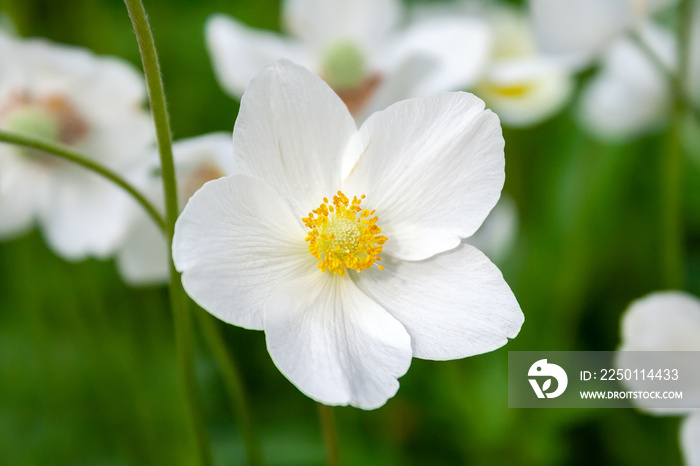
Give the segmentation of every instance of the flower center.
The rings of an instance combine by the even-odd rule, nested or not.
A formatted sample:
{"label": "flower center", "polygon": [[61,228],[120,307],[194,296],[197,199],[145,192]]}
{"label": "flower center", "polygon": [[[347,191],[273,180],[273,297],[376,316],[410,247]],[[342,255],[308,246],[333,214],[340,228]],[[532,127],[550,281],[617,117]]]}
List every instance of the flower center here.
{"label": "flower center", "polygon": [[[364,194],[359,199],[355,196],[351,203],[346,195],[339,191],[330,204],[326,197],[320,206],[312,211],[307,218],[302,219],[303,223],[311,230],[304,241],[309,242],[309,250],[314,257],[319,260],[318,266],[322,272],[330,271],[334,274],[345,275],[346,268],[360,272],[371,267],[377,261],[381,261],[379,255],[387,238],[381,235],[381,229],[376,224],[378,218],[373,210],[361,209],[360,204]],[[378,265],[379,269],[383,270],[382,266]]]}
{"label": "flower center", "polygon": [[352,89],[358,86],[364,79],[366,75],[366,60],[364,55],[357,45],[350,41],[346,40],[337,40],[330,45],[324,52],[322,56],[321,63],[322,75],[328,84],[336,91]]}
{"label": "flower center", "polygon": [[183,195],[182,204],[184,205],[189,198],[193,196],[196,191],[203,186],[206,182],[223,177],[224,173],[213,163],[209,161],[201,164],[193,171],[183,178],[180,190]]}
{"label": "flower center", "polygon": [[[49,142],[57,142],[67,145],[75,145],[85,138],[89,131],[87,123],[78,115],[73,107],[64,97],[56,95],[40,98],[33,98],[25,92],[12,94],[6,103],[0,107],[0,125],[10,131],[29,136]],[[19,146],[15,151],[20,155],[32,159],[43,166],[55,166],[63,162],[39,150]]]}
{"label": "flower center", "polygon": [[0,124],[9,130],[43,139],[52,142],[57,142],[69,145],[74,145],[82,140],[90,130],[85,121],[67,99],[59,95],[52,95],[40,98],[33,98],[24,92],[20,92],[11,96],[8,102],[0,108]]}
{"label": "flower center", "polygon": [[533,83],[527,83],[504,84],[489,83],[487,85],[492,93],[508,98],[521,98],[532,92],[532,91],[535,86]]}
{"label": "flower center", "polygon": [[17,109],[9,114],[6,118],[4,124],[9,131],[15,132],[31,136],[48,141],[56,141],[59,134],[59,125],[56,117],[38,108],[31,106],[25,106]]}

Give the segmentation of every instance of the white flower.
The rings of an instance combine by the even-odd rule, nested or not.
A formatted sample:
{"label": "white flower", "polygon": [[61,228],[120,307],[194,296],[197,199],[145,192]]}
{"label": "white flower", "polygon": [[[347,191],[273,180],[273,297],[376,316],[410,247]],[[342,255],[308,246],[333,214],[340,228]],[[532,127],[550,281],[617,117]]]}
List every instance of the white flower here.
{"label": "white flower", "polygon": [[177,222],[172,253],[187,292],[204,308],[224,321],[250,329],[264,329],[269,353],[280,371],[305,394],[326,404],[377,408],[398,391],[398,378],[408,370],[412,357],[439,360],[460,358],[494,350],[518,334],[524,316],[500,272],[479,250],[460,241],[474,233],[498,199],[504,179],[503,139],[497,117],[477,98],[467,93],[443,93],[432,97],[403,101],[369,117],[359,130],[342,101],[323,81],[307,70],[283,59],[253,80],[245,93],[233,135],[235,163],[239,174],[209,182],[191,198]]}
{"label": "white flower", "polygon": [[[628,38],[622,38],[611,45],[603,55],[601,70],[586,84],[581,96],[581,114],[582,122],[591,133],[608,140],[623,140],[638,136],[661,127],[669,116],[672,97],[671,90],[666,76],[638,45]],[[640,37],[670,71],[676,68],[676,46],[674,38],[670,32],[649,23],[639,29]]]}
{"label": "white flower", "polygon": [[[68,145],[114,171],[123,171],[153,142],[153,131],[149,117],[141,106],[146,92],[142,79],[132,66],[116,58],[98,58],[87,50],[57,45],[41,40],[19,41],[0,35],[0,127]],[[26,231],[36,222],[40,225],[48,243],[58,254],[68,259],[78,259],[90,254],[103,257],[111,253],[126,229],[126,214],[132,201],[108,181],[73,164],[37,151],[9,145],[0,145],[0,237],[11,237]]]}
{"label": "white flower", "polygon": [[700,415],[696,415],[690,416],[683,422],[681,429],[681,445],[684,455],[685,461],[688,466],[700,466]]}
{"label": "white flower", "polygon": [[497,264],[504,260],[512,248],[516,238],[518,229],[518,213],[516,204],[511,197],[503,194],[496,205],[484,221],[480,228],[471,236],[463,241],[476,247],[483,252],[493,261]]}
{"label": "white flower", "polygon": [[[700,351],[700,300],[688,293],[676,291],[666,291],[653,293],[633,302],[623,316],[621,325],[622,343],[618,351]],[[693,466],[700,466],[700,410],[696,409],[674,410],[645,408],[654,414],[683,414],[688,416],[681,427],[681,447],[684,453],[686,464]],[[684,398],[697,398],[700,391],[700,374],[683,374],[692,378],[684,380]]]}
{"label": "white flower", "polygon": [[[116,256],[117,264],[120,273],[127,283],[134,285],[144,285],[166,283],[169,276],[169,249],[164,235],[140,206],[134,205],[127,235]],[[233,173],[232,141],[229,133],[214,133],[174,142],[173,150],[180,206],[184,205],[194,192],[206,182]],[[138,179],[135,183],[141,190],[160,210],[164,211],[163,189],[159,158],[157,152],[152,152],[133,176]]]}
{"label": "white flower", "polygon": [[536,47],[529,18],[513,9],[499,8],[490,15],[494,39],[490,65],[484,76],[474,90],[499,117],[504,125],[519,127],[532,126],[550,117],[560,110],[570,97],[573,89],[573,82],[570,69],[561,62],[542,55]]}
{"label": "white flower", "polygon": [[531,13],[533,18],[538,45],[546,53],[558,56],[580,67],[587,66],[610,46],[616,40],[629,31],[635,29],[656,13],[675,2],[675,0],[530,0]]}
{"label": "white flower", "polygon": [[480,76],[486,63],[490,39],[487,25],[475,18],[461,17],[428,18],[398,29],[403,11],[399,0],[288,0],[283,3],[283,21],[290,36],[283,36],[250,28],[231,18],[217,14],[208,21],[206,29],[207,42],[219,81],[232,96],[239,98],[252,78],[268,65],[280,58],[288,58],[314,71],[325,79],[343,99],[352,113],[361,121],[373,112],[405,98],[429,95],[440,91],[457,90],[471,87]]}

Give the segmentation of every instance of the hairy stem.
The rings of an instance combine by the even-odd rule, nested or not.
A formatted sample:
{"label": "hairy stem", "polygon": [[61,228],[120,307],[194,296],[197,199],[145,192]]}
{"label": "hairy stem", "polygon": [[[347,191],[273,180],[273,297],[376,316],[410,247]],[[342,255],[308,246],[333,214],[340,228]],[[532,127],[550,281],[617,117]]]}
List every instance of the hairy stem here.
{"label": "hairy stem", "polygon": [[[153,37],[142,0],[124,0],[129,13],[140,51],[157,137],[163,180],[166,209],[166,233],[171,251],[175,222],[179,213],[176,181],[172,149],[172,140],[162,79]],[[210,466],[213,462],[200,396],[198,390],[195,369],[193,333],[192,328],[192,318],[187,297],[182,286],[180,275],[175,269],[171,256],[170,261],[170,301],[174,323],[178,362],[185,393],[190,420],[194,431],[200,464]]]}

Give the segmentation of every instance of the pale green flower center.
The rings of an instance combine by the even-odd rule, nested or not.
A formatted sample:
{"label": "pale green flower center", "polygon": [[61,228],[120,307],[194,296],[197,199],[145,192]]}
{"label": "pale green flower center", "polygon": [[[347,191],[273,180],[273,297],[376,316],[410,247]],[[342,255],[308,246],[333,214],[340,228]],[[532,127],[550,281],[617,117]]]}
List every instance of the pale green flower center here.
{"label": "pale green flower center", "polygon": [[[60,95],[51,95],[39,98],[35,98],[27,93],[21,92],[11,96],[9,100],[5,105],[0,107],[0,127],[10,131],[50,142],[56,142],[70,146],[75,145],[84,139],[91,130],[86,122],[79,114],[67,99]],[[34,149],[18,148],[17,153],[37,159],[44,163],[52,164],[56,162],[52,157]]]}
{"label": "pale green flower center", "polygon": [[336,90],[345,90],[354,88],[360,85],[364,79],[367,73],[366,67],[367,65],[365,56],[358,46],[352,42],[347,40],[339,40],[332,43],[324,52],[321,61],[322,75],[328,84]]}
{"label": "pale green flower center", "polygon": [[0,106],[0,125],[7,130],[42,139],[52,142],[57,142],[68,145],[74,145],[84,139],[91,129],[85,120],[67,98],[61,95],[52,95],[36,98],[23,91],[11,96],[9,100],[4,106]]}
{"label": "pale green flower center", "polygon": [[328,244],[329,249],[332,250],[340,249],[344,250],[348,249],[355,250],[358,248],[361,234],[357,226],[357,222],[346,218],[336,218],[325,225],[322,232],[331,239]]}
{"label": "pale green flower center", "polygon": [[32,106],[24,106],[18,108],[10,113],[5,119],[4,125],[8,131],[14,132],[52,142],[58,141],[60,134],[60,123],[58,117],[41,108]]}

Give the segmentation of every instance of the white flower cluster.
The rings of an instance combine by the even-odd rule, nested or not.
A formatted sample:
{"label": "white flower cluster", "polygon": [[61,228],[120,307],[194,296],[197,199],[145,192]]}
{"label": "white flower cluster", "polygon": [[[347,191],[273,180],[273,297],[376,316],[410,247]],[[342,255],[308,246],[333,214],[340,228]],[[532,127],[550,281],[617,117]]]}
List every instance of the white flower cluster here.
{"label": "white flower cluster", "polygon": [[[211,313],[229,323],[266,332],[267,347],[276,365],[301,391],[326,404],[376,408],[393,396],[413,357],[437,360],[461,358],[494,350],[518,334],[524,315],[497,267],[469,242],[482,243],[496,255],[513,236],[515,212],[512,202],[506,200],[482,237],[470,239],[499,200],[504,181],[504,142],[498,117],[478,98],[464,92],[441,92],[479,85],[490,91],[507,116],[509,96],[520,84],[517,71],[484,75],[486,64],[491,62],[491,27],[475,17],[427,18],[399,30],[401,11],[398,1],[332,1],[298,0],[284,3],[286,23],[295,41],[251,31],[233,20],[216,15],[206,27],[216,68],[227,89],[243,99],[233,135],[212,134],[174,143],[174,155],[180,205],[186,205],[177,223],[172,254],[188,294]],[[2,36],[0,40],[0,119],[1,129],[64,145],[128,180],[158,209],[164,211],[161,175],[151,120],[144,107],[145,89],[142,77],[128,63],[72,47]],[[164,283],[168,277],[168,247],[162,232],[126,194],[92,172],[37,150],[0,145],[0,234],[9,239],[39,225],[51,249],[68,260],[115,257],[124,280],[135,285]],[[512,123],[523,125],[552,113],[554,107],[522,113],[522,102]],[[276,59],[287,55],[318,72],[326,81],[291,61]],[[538,86],[527,84],[518,97],[539,95]],[[500,64],[508,70],[510,55]]]}
{"label": "white flower cluster", "polygon": [[216,72],[222,87],[236,98],[240,98],[250,81],[264,66],[282,58],[288,58],[316,72],[339,94],[357,120],[361,122],[374,112],[402,99],[427,96],[442,91],[472,90],[496,112],[504,124],[518,127],[535,125],[562,109],[572,91],[571,71],[566,66],[541,54],[535,46],[533,32],[525,13],[503,7],[473,10],[467,3],[417,13],[413,21],[406,21],[407,14],[399,0],[285,0],[282,13],[285,35],[253,29],[235,19],[219,14],[211,17],[206,28],[207,41]]}
{"label": "white flower cluster", "polygon": [[[163,210],[162,189],[152,121],[144,106],[146,91],[142,76],[129,63],[114,57],[99,57],[84,49],[55,44],[39,39],[23,40],[0,33],[0,128],[67,146],[129,180]],[[67,260],[79,260],[90,256],[100,258],[117,256],[119,268],[126,281],[133,284],[164,283],[168,277],[168,252],[164,236],[146,215],[121,189],[86,169],[37,150],[2,144],[0,148],[0,238],[11,239],[38,225],[51,249]],[[174,149],[183,202],[206,181],[231,173],[231,144],[229,135],[213,134],[176,143]]]}
{"label": "white flower cluster", "polygon": [[[662,127],[668,119],[672,105],[673,91],[667,75],[678,71],[678,47],[674,34],[653,18],[676,1],[672,0],[529,0],[539,46],[547,53],[571,64],[574,69],[583,69],[597,63],[600,69],[583,89],[580,104],[580,117],[584,126],[594,135],[610,141],[625,141]],[[687,59],[690,63],[689,88],[684,90],[694,105],[700,105],[700,13],[691,19],[695,24]]]}

